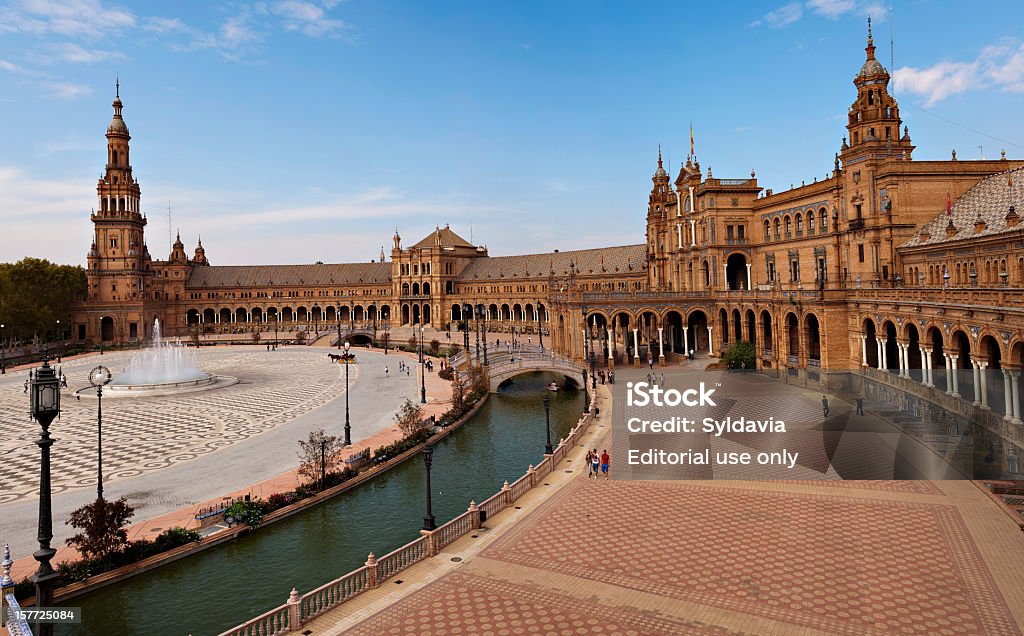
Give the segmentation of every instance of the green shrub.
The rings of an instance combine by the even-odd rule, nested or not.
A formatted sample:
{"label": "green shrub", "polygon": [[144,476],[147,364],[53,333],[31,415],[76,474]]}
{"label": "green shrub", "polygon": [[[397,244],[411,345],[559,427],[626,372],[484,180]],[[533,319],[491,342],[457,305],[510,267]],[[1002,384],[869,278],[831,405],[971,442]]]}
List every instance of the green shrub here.
{"label": "green shrub", "polygon": [[727,368],[738,370],[752,370],[756,368],[756,354],[754,344],[747,341],[740,341],[733,344],[723,355],[721,359]]}

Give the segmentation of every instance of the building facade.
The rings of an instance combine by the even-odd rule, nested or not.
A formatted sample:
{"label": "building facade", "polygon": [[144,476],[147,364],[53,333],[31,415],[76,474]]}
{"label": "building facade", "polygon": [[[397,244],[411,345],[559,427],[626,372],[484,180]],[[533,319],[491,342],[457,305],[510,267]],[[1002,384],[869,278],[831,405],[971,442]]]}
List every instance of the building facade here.
{"label": "building facade", "polygon": [[755,344],[758,368],[802,378],[815,378],[820,370],[878,369],[998,411],[1019,437],[1019,375],[1024,359],[1024,245],[1017,211],[1024,202],[1024,162],[1000,159],[919,161],[897,101],[888,92],[890,74],[876,58],[869,24],[865,61],[853,79],[854,93],[841,143],[826,173],[780,193],[759,187],[756,176],[720,179],[690,156],[672,179],[659,154],[648,202],[644,244],[496,258],[445,226],[407,247],[396,229],[390,254],[370,263],[293,265],[215,266],[208,261],[201,240],[189,258],[179,236],[166,260],[154,260],[146,247],[140,185],[132,176],[129,136],[118,92],[107,136],[107,160],[92,218],[95,232],[88,258],[88,299],[77,306],[74,334],[85,344],[119,344],[149,339],[155,319],[171,334],[266,331],[271,328],[319,332],[343,324],[377,330],[422,325],[455,331],[465,319],[486,321],[488,331],[544,332],[552,346],[569,357],[606,364],[671,363],[689,355],[717,355],[740,339]]}

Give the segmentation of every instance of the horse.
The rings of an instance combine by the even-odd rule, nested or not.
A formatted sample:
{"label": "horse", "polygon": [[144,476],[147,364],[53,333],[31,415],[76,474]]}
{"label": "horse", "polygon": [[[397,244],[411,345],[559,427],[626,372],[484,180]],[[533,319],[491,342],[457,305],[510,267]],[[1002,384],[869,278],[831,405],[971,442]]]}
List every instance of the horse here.
{"label": "horse", "polygon": [[333,362],[340,362],[343,356],[338,354],[327,354],[329,359]]}

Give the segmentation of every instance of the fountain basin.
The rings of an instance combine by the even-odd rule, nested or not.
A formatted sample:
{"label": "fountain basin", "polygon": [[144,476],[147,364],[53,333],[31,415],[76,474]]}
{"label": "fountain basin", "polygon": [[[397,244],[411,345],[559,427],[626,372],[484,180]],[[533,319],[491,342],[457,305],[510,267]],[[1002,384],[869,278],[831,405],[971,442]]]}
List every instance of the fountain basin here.
{"label": "fountain basin", "polygon": [[[236,384],[240,381],[236,377],[207,374],[204,377],[180,381],[148,384],[109,384],[104,387],[103,396],[116,398],[127,397],[145,397],[188,393],[222,388]],[[84,397],[95,397],[95,391],[87,388],[77,393]]]}

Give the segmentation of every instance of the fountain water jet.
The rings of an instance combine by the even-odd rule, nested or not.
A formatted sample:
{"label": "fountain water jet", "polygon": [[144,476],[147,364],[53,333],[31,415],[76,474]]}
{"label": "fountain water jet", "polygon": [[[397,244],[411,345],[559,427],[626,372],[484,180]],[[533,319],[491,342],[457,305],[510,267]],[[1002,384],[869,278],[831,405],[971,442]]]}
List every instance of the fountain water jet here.
{"label": "fountain water jet", "polygon": [[135,353],[124,372],[113,379],[107,387],[108,394],[112,397],[135,395],[160,395],[222,387],[236,383],[238,379],[225,376],[215,376],[200,369],[197,364],[194,350],[183,345],[178,340],[165,342],[162,337],[159,319],[155,319],[153,327],[153,339],[150,346]]}

